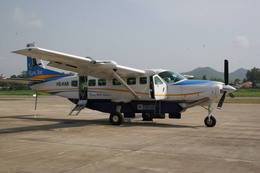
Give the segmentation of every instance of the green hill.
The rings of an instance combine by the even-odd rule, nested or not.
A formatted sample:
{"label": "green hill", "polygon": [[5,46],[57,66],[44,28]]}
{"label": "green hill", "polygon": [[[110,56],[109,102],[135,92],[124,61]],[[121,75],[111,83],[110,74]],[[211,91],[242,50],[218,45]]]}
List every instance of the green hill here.
{"label": "green hill", "polygon": [[[202,79],[205,74],[208,80],[215,79],[219,79],[224,80],[224,74],[223,72],[219,72],[209,67],[199,67],[189,72],[185,72],[180,74],[192,75],[196,77],[194,78]],[[240,79],[242,82],[246,77],[247,70],[242,68],[239,69],[229,74],[230,82],[232,82],[236,79]]]}

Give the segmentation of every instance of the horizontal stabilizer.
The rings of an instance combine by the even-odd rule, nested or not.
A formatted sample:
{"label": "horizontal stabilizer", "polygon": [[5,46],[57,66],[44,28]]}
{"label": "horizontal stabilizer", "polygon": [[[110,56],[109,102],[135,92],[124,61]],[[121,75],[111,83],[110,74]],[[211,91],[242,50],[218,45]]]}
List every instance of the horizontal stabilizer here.
{"label": "horizontal stabilizer", "polygon": [[3,82],[12,83],[27,84],[35,83],[39,82],[43,82],[44,80],[35,79],[23,78],[0,78],[0,81]]}

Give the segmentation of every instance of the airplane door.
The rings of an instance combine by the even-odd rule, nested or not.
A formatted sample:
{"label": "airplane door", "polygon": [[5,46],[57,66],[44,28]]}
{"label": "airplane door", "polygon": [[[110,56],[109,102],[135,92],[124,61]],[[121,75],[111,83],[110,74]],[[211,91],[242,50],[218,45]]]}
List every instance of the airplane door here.
{"label": "airplane door", "polygon": [[87,98],[87,76],[79,76],[79,99],[82,100],[86,100]]}
{"label": "airplane door", "polygon": [[153,75],[155,76],[152,76],[153,81],[153,85],[152,87],[153,93],[152,91],[153,95],[152,98],[155,98],[157,100],[162,100],[167,98],[167,84],[157,75]]}

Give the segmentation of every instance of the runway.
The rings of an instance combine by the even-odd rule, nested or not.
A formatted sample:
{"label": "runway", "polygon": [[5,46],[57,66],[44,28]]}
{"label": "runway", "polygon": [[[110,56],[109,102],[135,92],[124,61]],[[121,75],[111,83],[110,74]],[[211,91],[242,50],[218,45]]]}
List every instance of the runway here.
{"label": "runway", "polygon": [[221,172],[230,173],[260,172],[260,104],[224,104],[222,110],[215,109],[213,114],[217,121],[217,125],[213,128],[206,128],[203,121],[208,113],[203,107],[196,107],[184,112],[181,120],[171,119],[156,119],[152,122],[143,122],[140,115],[135,119],[126,119],[124,124],[117,126],[110,125],[107,114],[86,109],[81,112],[79,116],[67,116],[73,105],[67,99],[53,96],[39,96],[36,117],[34,117],[34,98],[21,96],[17,97],[9,96],[0,98],[0,172],[7,173],[21,172],[26,173],[44,172],[57,173],[69,173],[104,172],[108,173],[123,172],[134,173],[138,172],[191,173],[217,173]]}

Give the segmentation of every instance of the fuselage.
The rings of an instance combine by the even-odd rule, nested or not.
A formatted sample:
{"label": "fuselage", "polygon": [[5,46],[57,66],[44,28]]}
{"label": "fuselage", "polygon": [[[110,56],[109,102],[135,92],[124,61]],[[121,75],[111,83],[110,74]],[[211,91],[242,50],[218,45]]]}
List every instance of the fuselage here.
{"label": "fuselage", "polygon": [[[213,100],[217,98],[221,95],[221,89],[224,84],[220,82],[201,80],[189,80],[178,74],[170,71],[162,70],[147,70],[145,75],[137,77],[132,77],[122,78],[125,82],[136,94],[140,100],[147,101],[160,100],[182,102],[191,102],[206,98]],[[132,93],[126,88],[115,78],[110,80],[96,78],[89,76],[67,76],[60,78],[55,78],[49,79],[41,83],[32,85],[32,89],[39,90],[71,99],[104,100],[110,100],[114,102],[129,102],[136,99]]]}

